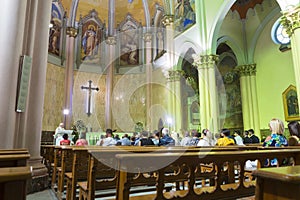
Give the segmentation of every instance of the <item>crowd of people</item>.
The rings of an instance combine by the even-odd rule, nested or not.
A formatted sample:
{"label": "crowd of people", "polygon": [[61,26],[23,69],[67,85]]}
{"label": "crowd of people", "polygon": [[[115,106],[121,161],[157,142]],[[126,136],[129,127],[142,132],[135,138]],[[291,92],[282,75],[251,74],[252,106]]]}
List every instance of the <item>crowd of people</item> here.
{"label": "crowd of people", "polygon": [[[196,130],[186,131],[183,138],[180,138],[179,134],[175,132],[170,133],[169,128],[163,128],[160,130],[156,130],[151,133],[147,131],[143,131],[140,133],[135,133],[131,136],[124,134],[120,139],[117,133],[115,136],[112,129],[107,129],[105,135],[95,144],[99,146],[116,146],[120,145],[125,146],[223,146],[234,145],[261,144],[265,147],[273,146],[277,147],[284,146],[292,146],[299,145],[300,131],[300,125],[298,121],[292,121],[288,123],[288,128],[290,135],[287,139],[284,133],[284,123],[279,119],[274,118],[269,122],[269,126],[271,134],[262,141],[255,135],[253,129],[245,130],[242,135],[241,130],[236,130],[232,131],[228,129],[221,129],[219,133],[212,134],[208,129],[204,129],[200,132]],[[74,145],[88,145],[88,141],[84,138],[79,138]],[[68,142],[67,134],[65,134],[62,141],[60,141],[60,145],[70,145],[71,142]]]}

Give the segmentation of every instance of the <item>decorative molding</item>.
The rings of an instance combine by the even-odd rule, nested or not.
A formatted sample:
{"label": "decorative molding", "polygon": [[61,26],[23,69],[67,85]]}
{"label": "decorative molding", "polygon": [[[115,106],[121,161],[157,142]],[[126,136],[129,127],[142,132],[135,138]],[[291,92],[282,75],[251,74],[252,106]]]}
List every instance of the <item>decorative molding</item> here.
{"label": "decorative molding", "polygon": [[145,33],[143,36],[143,38],[146,43],[151,42],[153,37],[151,33]]}
{"label": "decorative molding", "polygon": [[174,15],[164,15],[163,19],[162,20],[162,24],[165,26],[169,26],[174,23]]}
{"label": "decorative molding", "polygon": [[238,71],[240,76],[255,76],[256,74],[256,64],[249,64],[247,65],[241,65],[236,67],[235,70]]}
{"label": "decorative molding", "polygon": [[219,56],[217,55],[207,55],[193,54],[192,56],[194,60],[193,64],[192,65],[196,67],[197,67],[198,71],[200,69],[209,68],[213,68],[218,61],[219,60]]}
{"label": "decorative molding", "polygon": [[184,71],[180,70],[170,70],[168,71],[167,80],[171,82],[180,81],[183,76]]}
{"label": "decorative molding", "polygon": [[283,25],[286,29],[287,33],[291,38],[291,36],[294,32],[295,29],[300,28],[300,6],[299,6],[292,10],[285,11],[282,13],[283,15],[281,19],[282,26]]}
{"label": "decorative molding", "polygon": [[116,43],[116,37],[107,37],[106,42],[108,45],[115,45]]}
{"label": "decorative molding", "polygon": [[78,33],[78,30],[74,27],[67,27],[66,32],[66,34],[70,37],[74,37],[75,39]]}

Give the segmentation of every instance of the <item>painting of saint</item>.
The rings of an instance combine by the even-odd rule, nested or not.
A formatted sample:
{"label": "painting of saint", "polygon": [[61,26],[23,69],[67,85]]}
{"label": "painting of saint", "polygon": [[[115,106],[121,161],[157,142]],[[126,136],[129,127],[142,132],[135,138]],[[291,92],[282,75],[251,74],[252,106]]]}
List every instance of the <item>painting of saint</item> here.
{"label": "painting of saint", "polygon": [[196,16],[194,11],[192,3],[194,4],[195,3],[190,0],[176,0],[175,13],[175,29],[178,31],[182,31],[189,27],[191,25],[195,24],[196,20]]}
{"label": "painting of saint", "polygon": [[137,35],[133,33],[135,31],[130,31],[130,33],[123,32],[122,37],[121,48],[120,65],[126,66],[127,65],[136,65],[139,63],[138,60],[138,44]]}
{"label": "painting of saint", "polygon": [[91,60],[99,57],[100,53],[98,50],[99,50],[99,45],[101,41],[101,33],[96,23],[92,22],[88,22],[83,26],[82,43],[82,60]]}
{"label": "painting of saint", "polygon": [[51,17],[49,33],[49,39],[48,52],[55,55],[59,56],[60,55],[61,43],[62,23],[64,10],[59,2],[53,2],[52,4]]}
{"label": "painting of saint", "polygon": [[56,55],[59,55],[60,44],[61,28],[60,22],[57,20],[52,20],[52,27],[50,28],[49,39],[49,46],[48,51]]}
{"label": "painting of saint", "polygon": [[297,94],[296,87],[292,85],[291,85],[283,92],[282,97],[283,95],[284,108],[285,120],[287,121],[298,120],[300,119],[299,112],[299,107]]}

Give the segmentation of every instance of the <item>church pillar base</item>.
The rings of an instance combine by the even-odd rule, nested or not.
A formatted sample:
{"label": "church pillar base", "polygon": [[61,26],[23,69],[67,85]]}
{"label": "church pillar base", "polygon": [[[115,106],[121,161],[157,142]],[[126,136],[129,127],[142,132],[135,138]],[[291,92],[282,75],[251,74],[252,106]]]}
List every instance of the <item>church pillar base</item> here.
{"label": "church pillar base", "polygon": [[28,165],[31,166],[32,170],[32,177],[27,183],[27,194],[38,192],[47,189],[49,186],[49,176],[48,171],[45,165],[41,163],[42,159],[40,158],[36,158],[38,159],[31,159],[28,161]]}

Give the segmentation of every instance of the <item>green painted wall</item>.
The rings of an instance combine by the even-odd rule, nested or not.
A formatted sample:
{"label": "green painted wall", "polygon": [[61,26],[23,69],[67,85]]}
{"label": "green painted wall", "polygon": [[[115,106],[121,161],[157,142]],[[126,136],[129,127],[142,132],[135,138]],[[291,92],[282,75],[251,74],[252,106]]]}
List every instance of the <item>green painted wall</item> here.
{"label": "green painted wall", "polygon": [[268,129],[268,125],[269,121],[273,118],[281,118],[284,122],[284,114],[282,96],[282,92],[291,84],[295,85],[295,80],[293,68],[292,56],[291,51],[283,52],[279,51],[279,45],[274,44],[271,38],[271,34],[270,34],[272,26],[276,19],[272,19],[265,27],[258,40],[255,50],[254,60],[257,65],[257,85],[258,101],[260,121],[260,125],[261,129]]}

